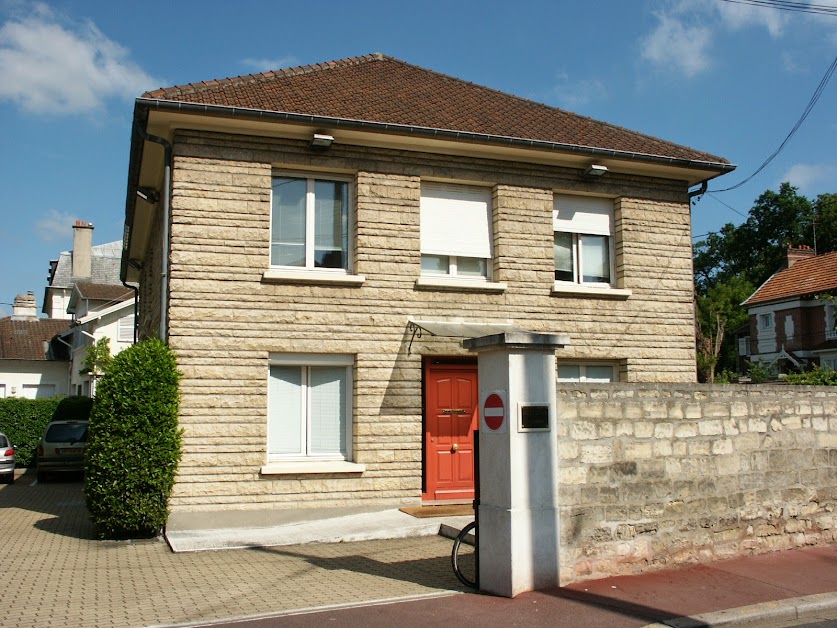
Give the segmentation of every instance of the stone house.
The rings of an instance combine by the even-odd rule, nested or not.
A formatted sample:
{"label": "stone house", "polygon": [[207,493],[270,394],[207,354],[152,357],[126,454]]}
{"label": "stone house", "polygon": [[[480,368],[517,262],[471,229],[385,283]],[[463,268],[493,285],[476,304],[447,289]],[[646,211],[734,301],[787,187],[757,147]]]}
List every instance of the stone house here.
{"label": "stone house", "polygon": [[835,302],[817,297],[837,294],[837,251],[818,255],[812,248],[803,245],[798,248],[788,248],[785,266],[774,274],[743,303],[749,313],[749,325],[739,335],[739,355],[744,356],[751,362],[775,367],[778,372],[808,371],[813,365],[837,369],[837,326],[835,322]]}
{"label": "stone house", "polygon": [[209,526],[211,520],[244,525],[263,522],[280,509],[470,500],[473,494],[472,443],[477,404],[476,358],[462,348],[461,339],[517,329],[569,335],[571,343],[558,354],[559,379],[567,381],[694,382],[695,370],[690,189],[734,168],[722,158],[374,54],[328,63],[156,90],[136,99],[129,171],[121,278],[140,287],[138,335],[163,337],[175,352],[182,375],[181,424],[184,430],[184,452],[170,506],[170,526]]}

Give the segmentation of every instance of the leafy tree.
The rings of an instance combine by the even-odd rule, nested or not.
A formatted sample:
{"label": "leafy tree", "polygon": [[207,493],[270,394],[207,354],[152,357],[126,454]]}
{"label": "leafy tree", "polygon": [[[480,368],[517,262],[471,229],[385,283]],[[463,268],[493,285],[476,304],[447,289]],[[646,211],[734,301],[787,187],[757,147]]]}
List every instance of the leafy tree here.
{"label": "leafy tree", "polygon": [[698,369],[701,381],[713,383],[715,379],[715,371],[736,370],[736,348],[733,338],[734,331],[748,321],[747,311],[739,305],[754,291],[754,286],[739,275],[713,285],[704,295],[696,294],[696,321]]}
{"label": "leafy tree", "polygon": [[[782,266],[787,246],[805,244],[813,247],[814,205],[794,187],[787,183],[782,183],[779,192],[768,190],[761,194],[749,212],[747,220],[738,227],[729,222],[717,233],[710,234],[707,239],[697,243],[695,247],[695,272],[698,291],[704,294],[712,285],[740,275],[756,287],[765,281]],[[837,211],[827,197],[821,203],[823,212]],[[820,252],[833,249],[817,246]]]}
{"label": "leafy tree", "polygon": [[179,376],[173,354],[161,340],[149,339],[128,348],[118,354],[100,382],[90,419],[87,447],[85,453],[85,494],[87,506],[98,534],[103,538],[125,538],[146,537],[158,534],[165,524],[168,515],[167,502],[172,488],[181,450],[181,431],[177,425],[179,402]]}
{"label": "leafy tree", "polygon": [[778,192],[767,190],[758,197],[749,212],[747,221],[737,226],[730,222],[695,245],[694,258],[696,297],[696,332],[699,374],[703,381],[713,381],[714,372],[736,368],[736,350],[733,332],[747,321],[746,310],[740,305],[754,290],[782,267],[788,246],[809,245],[821,253],[837,250],[837,194],[821,194],[813,203],[788,183],[782,183]]}
{"label": "leafy tree", "polygon": [[82,364],[83,368],[80,372],[81,374],[90,373],[94,380],[93,391],[96,387],[96,382],[102,377],[113,360],[110,349],[110,339],[107,337],[102,337],[92,345],[88,347]]}

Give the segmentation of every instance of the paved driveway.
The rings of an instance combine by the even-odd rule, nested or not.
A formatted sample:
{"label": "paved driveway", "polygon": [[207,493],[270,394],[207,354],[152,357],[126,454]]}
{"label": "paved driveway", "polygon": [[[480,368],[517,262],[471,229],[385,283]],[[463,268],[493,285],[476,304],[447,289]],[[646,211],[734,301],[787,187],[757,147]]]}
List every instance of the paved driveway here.
{"label": "paved driveway", "polygon": [[2,597],[3,626],[139,626],[210,622],[235,617],[252,617],[297,609],[389,599],[442,595],[460,590],[449,564],[450,541],[437,536],[340,544],[325,544],[262,549],[173,554],[162,540],[120,541],[96,541],[85,507],[81,482],[71,480],[38,484],[32,471],[18,478],[16,484],[0,486],[0,551],[9,580]]}

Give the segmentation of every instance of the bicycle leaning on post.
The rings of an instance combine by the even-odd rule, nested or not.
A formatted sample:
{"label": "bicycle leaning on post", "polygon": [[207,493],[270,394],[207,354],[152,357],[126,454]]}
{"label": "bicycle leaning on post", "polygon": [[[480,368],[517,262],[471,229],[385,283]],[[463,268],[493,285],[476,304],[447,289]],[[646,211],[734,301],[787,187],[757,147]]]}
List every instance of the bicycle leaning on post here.
{"label": "bicycle leaning on post", "polygon": [[452,566],[456,576],[464,585],[479,590],[479,552],[478,531],[479,509],[479,430],[474,430],[474,464],[475,498],[473,502],[473,507],[475,515],[475,520],[464,527],[455,538],[451,555]]}
{"label": "bicycle leaning on post", "polygon": [[455,538],[451,555],[453,570],[458,579],[465,585],[472,588],[478,588],[478,563],[476,542],[477,534],[477,522],[473,521],[464,527]]}

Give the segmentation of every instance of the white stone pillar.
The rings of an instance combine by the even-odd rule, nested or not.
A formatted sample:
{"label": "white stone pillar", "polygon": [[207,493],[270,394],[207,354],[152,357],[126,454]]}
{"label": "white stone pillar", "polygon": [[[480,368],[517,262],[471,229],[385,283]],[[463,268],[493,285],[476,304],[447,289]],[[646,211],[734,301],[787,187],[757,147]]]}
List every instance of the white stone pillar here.
{"label": "white stone pillar", "polygon": [[558,501],[558,462],[555,349],[569,343],[565,335],[510,332],[491,336],[466,340],[463,346],[478,353],[480,401],[479,453],[480,459],[480,500],[478,518],[480,590],[505,597],[513,597],[521,592],[558,586],[560,537]]}

